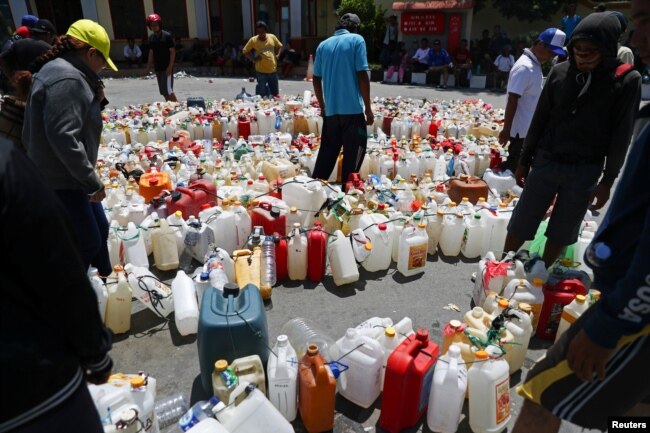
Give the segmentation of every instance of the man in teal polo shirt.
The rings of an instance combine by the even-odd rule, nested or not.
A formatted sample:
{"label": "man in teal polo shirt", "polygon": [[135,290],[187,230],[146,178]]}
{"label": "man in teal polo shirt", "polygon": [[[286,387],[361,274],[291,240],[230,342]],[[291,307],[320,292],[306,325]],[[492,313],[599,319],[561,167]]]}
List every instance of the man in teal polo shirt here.
{"label": "man in teal polo shirt", "polygon": [[314,69],[313,87],[320,106],[324,121],[320,147],[312,177],[327,180],[334,169],[341,147],[343,147],[342,180],[346,181],[351,173],[359,171],[365,155],[367,139],[366,125],[371,125],[374,118],[370,103],[370,85],[365,40],[357,34],[360,23],[359,17],[351,12],[343,15],[337,24],[335,34],[321,43],[317,48]]}

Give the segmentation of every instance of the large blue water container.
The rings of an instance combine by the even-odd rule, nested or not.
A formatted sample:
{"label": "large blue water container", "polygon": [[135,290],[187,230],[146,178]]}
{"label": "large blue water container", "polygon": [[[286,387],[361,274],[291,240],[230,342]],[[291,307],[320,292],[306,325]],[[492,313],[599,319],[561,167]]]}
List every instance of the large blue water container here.
{"label": "large blue water container", "polygon": [[222,292],[211,287],[204,292],[200,311],[197,342],[202,385],[205,391],[212,395],[212,374],[215,362],[220,359],[224,359],[229,363],[238,358],[251,355],[258,355],[266,367],[269,351],[269,342],[267,321],[263,301],[259,291],[256,286],[250,284],[240,290],[235,284],[227,283]]}

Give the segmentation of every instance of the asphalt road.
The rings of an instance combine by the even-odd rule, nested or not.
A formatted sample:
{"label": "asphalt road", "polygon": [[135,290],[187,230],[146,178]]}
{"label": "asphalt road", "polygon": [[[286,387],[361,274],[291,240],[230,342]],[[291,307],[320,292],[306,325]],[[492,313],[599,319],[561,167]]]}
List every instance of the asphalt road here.
{"label": "asphalt road", "polygon": [[[473,284],[470,280],[471,274],[478,269],[477,261],[436,256],[429,256],[425,274],[406,278],[397,273],[394,266],[386,272],[368,273],[362,270],[360,282],[350,286],[337,287],[328,275],[318,284],[307,282],[289,282],[274,289],[272,301],[266,305],[270,338],[274,341],[284,323],[299,315],[313,320],[337,340],[346,330],[373,316],[390,317],[396,322],[406,315],[413,320],[414,326],[427,328],[433,341],[441,342],[443,325],[452,319],[462,319],[462,314],[468,310]],[[134,311],[130,334],[116,337],[111,354],[115,363],[115,372],[129,373],[144,370],[157,378],[159,400],[180,392],[193,401],[207,398],[200,391],[196,336],[182,337],[174,326],[173,315],[165,322],[134,301]],[[400,85],[386,85],[372,82],[370,96],[439,99],[482,99],[498,107],[505,108],[505,94],[472,90],[439,90],[422,86]],[[180,100],[195,96],[232,99],[244,86],[251,94],[255,84],[239,78],[189,77],[175,80],[175,91]],[[111,108],[160,100],[155,80],[141,79],[108,79],[105,90]],[[364,410],[337,396],[335,432],[363,432],[382,431],[378,426],[380,399],[370,409]],[[511,376],[512,419],[509,424],[510,429],[523,403],[514,390],[532,363],[542,355],[548,344],[533,338],[523,372]],[[311,83],[297,80],[280,80],[280,92],[284,95],[302,95],[303,91],[312,88]],[[468,412],[466,403],[463,412],[465,416],[458,429],[461,433],[471,432],[466,416]],[[429,432],[424,417],[417,426],[406,431],[413,432]],[[463,311],[459,313],[442,308],[450,303],[458,304]],[[561,432],[576,432],[581,429],[565,422]],[[297,432],[306,431],[297,420],[294,425]],[[160,275],[167,279],[173,279],[174,272]],[[166,432],[177,431],[177,428],[169,428]]]}

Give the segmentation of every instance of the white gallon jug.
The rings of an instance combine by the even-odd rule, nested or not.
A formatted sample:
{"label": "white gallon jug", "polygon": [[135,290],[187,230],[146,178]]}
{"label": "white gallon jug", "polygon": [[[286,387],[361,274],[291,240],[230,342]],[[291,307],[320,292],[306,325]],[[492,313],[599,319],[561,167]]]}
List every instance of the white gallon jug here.
{"label": "white gallon jug", "polygon": [[513,188],[517,184],[513,176],[505,176],[494,173],[491,169],[488,168],[483,175],[483,179],[487,184],[489,188],[495,191],[498,195],[502,195]]}
{"label": "white gallon jug", "polygon": [[120,239],[124,246],[125,258],[125,262],[138,266],[148,267],[149,263],[143,237],[142,238],[140,230],[133,222],[128,222],[127,229],[125,232],[119,232],[118,238]]}
{"label": "white gallon jug", "polygon": [[216,246],[222,248],[229,254],[242,247],[238,243],[237,221],[236,216],[230,207],[230,201],[225,198],[222,202],[222,212],[215,218],[209,224],[213,231],[215,239],[214,241]]}
{"label": "white gallon jug", "polygon": [[461,251],[464,257],[472,259],[480,256],[483,239],[483,228],[481,222],[481,215],[477,213],[472,216],[472,217],[465,221],[465,228],[461,247]]}
{"label": "white gallon jug", "polygon": [[355,259],[358,263],[362,263],[366,261],[372,253],[373,245],[362,229],[358,228],[350,232],[350,238],[352,246]]}
{"label": "white gallon jug", "polygon": [[432,432],[449,433],[455,433],[458,426],[467,387],[467,370],[460,356],[461,350],[456,344],[452,344],[447,351],[436,364],[430,391],[427,413],[427,425]]}
{"label": "white gallon jug", "polygon": [[197,424],[190,428],[186,433],[230,433],[220,422],[213,418],[205,418]]}
{"label": "white gallon jug", "polygon": [[444,216],[444,210],[438,209],[435,215],[429,217],[426,229],[428,237],[428,241],[427,252],[430,255],[434,255],[437,251],[439,242],[442,232],[443,228]]}
{"label": "white gallon jug", "polygon": [[464,227],[463,216],[460,212],[453,215],[446,215],[445,218],[442,231],[440,238],[440,247],[444,255],[448,257],[456,257],[460,253],[464,232]]}
{"label": "white gallon jug", "polygon": [[408,227],[404,229],[400,237],[399,254],[397,265],[398,271],[403,275],[408,277],[423,272],[426,265],[427,258],[428,238],[425,230],[426,226],[422,223],[417,227]]}
{"label": "white gallon jug", "polygon": [[193,216],[191,216],[187,219],[188,230],[195,230],[198,234],[196,244],[191,247],[190,250],[191,256],[198,261],[202,263],[205,261],[205,257],[208,252],[211,245],[214,245],[215,241],[213,228],[208,225],[201,222]]}
{"label": "white gallon jug", "polygon": [[586,297],[583,295],[576,295],[575,299],[569,304],[564,306],[556,335],[555,341],[557,342],[559,338],[589,307],[589,303],[586,301]]}
{"label": "white gallon jug", "polygon": [[359,273],[352,249],[351,243],[341,230],[337,230],[334,235],[330,237],[327,249],[327,253],[333,279],[336,285],[339,286],[355,282],[359,280]]}
{"label": "white gallon jug", "polygon": [[469,394],[469,421],[470,427],[474,433],[498,433],[504,430],[510,418],[510,402],[509,369],[508,364],[503,358],[495,359],[486,351],[477,351],[475,355],[476,361],[469,370],[468,374]]}
{"label": "white gallon jug", "polygon": [[507,209],[507,206],[501,206],[497,209],[480,209],[481,219],[484,226],[483,247],[480,255],[486,255],[488,251],[492,251],[496,257],[500,258],[503,254],[505,241],[507,233],[507,226],[511,216],[511,210]]}
{"label": "white gallon jug", "polygon": [[301,281],[306,279],[307,275],[308,251],[307,248],[307,235],[302,231],[299,223],[295,223],[288,244],[288,269],[289,279],[296,281]]}
{"label": "white gallon jug", "polygon": [[159,221],[160,227],[154,228],[151,233],[151,241],[155,266],[160,270],[166,271],[168,270],[177,269],[179,264],[179,258],[176,240],[176,231],[168,225],[167,221],[163,219]]}
{"label": "white gallon jug", "polygon": [[303,218],[300,222],[303,227],[308,228],[312,227],[316,214],[327,199],[327,195],[321,181],[304,176],[299,175],[285,180],[282,186],[282,199],[286,202],[287,206],[307,210],[301,213]]}
{"label": "white gallon jug", "polygon": [[171,286],[173,297],[175,317],[175,323],[179,333],[183,336],[197,333],[198,327],[199,312],[195,288],[192,279],[183,272],[185,271],[179,270]]}
{"label": "white gallon jug", "polygon": [[235,222],[237,229],[237,237],[236,242],[239,248],[243,247],[243,245],[247,242],[252,231],[252,221],[251,217],[246,208],[242,205],[240,201],[235,201],[232,210],[235,215]]}
{"label": "white gallon jug", "polygon": [[173,214],[168,216],[166,219],[169,225],[174,230],[179,258],[182,253],[184,249],[184,242],[185,236],[187,229],[187,225],[185,221],[182,216],[182,212],[177,211]]}
{"label": "white gallon jug", "polygon": [[110,284],[107,289],[108,299],[107,297],[105,323],[108,328],[116,334],[125,333],[129,331],[131,322],[132,294],[132,290],[120,265],[114,266],[114,272],[117,276],[117,284]]}
{"label": "white gallon jug", "polygon": [[333,349],[336,358],[348,354],[340,361],[350,368],[342,372],[337,381],[338,392],[347,399],[364,408],[370,407],[380,394],[380,377],[384,352],[378,341],[370,337],[361,335],[353,328],[349,328],[344,336],[337,341]]}
{"label": "white gallon jug", "polygon": [[509,282],[505,288],[502,296],[511,301],[515,301],[517,304],[522,303],[526,303],[530,305],[533,313],[533,320],[532,324],[533,328],[535,331],[544,301],[544,295],[542,286],[535,286],[523,278],[521,279],[514,279]]}
{"label": "white gallon jug", "polygon": [[171,289],[157,278],[146,267],[138,267],[129,263],[123,268],[128,274],[128,280],[131,287],[136,298],[155,313],[161,317],[167,317],[173,310],[173,301]]}
{"label": "white gallon jug", "polygon": [[506,347],[506,353],[505,358],[509,366],[509,373],[512,374],[517,371],[523,366],[531,336],[534,331],[530,315],[523,311],[518,309],[510,309],[511,318],[505,324],[506,328],[512,333],[514,337],[513,344]]}
{"label": "white gallon jug", "polygon": [[102,322],[104,322],[105,319],[108,295],[107,287],[99,276],[97,268],[91,267],[88,272],[88,276],[95,292],[98,302],[98,308]]}
{"label": "white gallon jug", "polygon": [[380,214],[367,214],[361,216],[359,223],[365,234],[372,244],[372,250],[368,258],[362,262],[362,266],[369,272],[374,272],[389,269],[392,259],[392,245],[393,247],[394,225],[386,223],[387,218]]}
{"label": "white gallon jug", "polygon": [[387,362],[389,357],[395,349],[407,336],[398,335],[395,328],[391,326],[385,328],[383,334],[377,339],[383,351],[382,367],[380,375],[380,390],[384,391],[383,390],[384,385]]}
{"label": "white gallon jug", "polygon": [[298,362],[296,352],[289,342],[287,335],[278,335],[273,351],[269,355],[267,366],[268,388],[268,397],[271,402],[289,422],[293,421],[296,417],[297,413],[297,392]]}

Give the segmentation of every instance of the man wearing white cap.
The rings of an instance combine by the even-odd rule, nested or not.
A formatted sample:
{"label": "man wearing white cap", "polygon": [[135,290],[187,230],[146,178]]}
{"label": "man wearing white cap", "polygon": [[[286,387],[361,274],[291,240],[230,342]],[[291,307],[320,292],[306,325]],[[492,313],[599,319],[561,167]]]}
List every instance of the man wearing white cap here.
{"label": "man wearing white cap", "polygon": [[514,65],[509,74],[507,89],[507,101],[503,128],[499,136],[499,142],[503,145],[510,142],[508,149],[508,159],[500,166],[504,170],[508,169],[513,173],[515,172],[523,144],[537,104],[543,85],[543,78],[541,64],[552,59],[555,55],[564,55],[565,33],[556,28],[548,28],[540,34],[530,49],[526,48]]}

